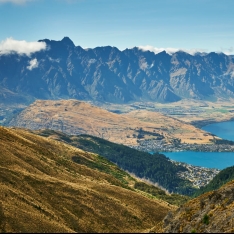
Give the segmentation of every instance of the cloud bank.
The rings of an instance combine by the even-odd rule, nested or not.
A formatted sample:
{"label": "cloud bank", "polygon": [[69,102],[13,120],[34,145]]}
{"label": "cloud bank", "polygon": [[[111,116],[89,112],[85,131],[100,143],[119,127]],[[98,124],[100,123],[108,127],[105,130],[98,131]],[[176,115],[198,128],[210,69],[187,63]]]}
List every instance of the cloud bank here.
{"label": "cloud bank", "polygon": [[33,42],[19,41],[15,40],[12,38],[8,38],[5,40],[0,42],[0,55],[4,54],[17,53],[20,55],[25,55],[29,56],[33,53],[46,49],[46,43],[44,42]]}
{"label": "cloud bank", "polygon": [[155,53],[156,54],[157,54],[163,51],[166,51],[166,53],[171,54],[172,54],[178,51],[183,51],[192,55],[193,55],[197,53],[206,53],[207,51],[203,49],[193,49],[187,50],[187,49],[171,48],[159,48],[148,45],[144,46],[139,46],[138,48],[144,51],[150,51]]}
{"label": "cloud bank", "polygon": [[225,54],[230,55],[234,55],[234,48],[232,47],[228,48],[222,48],[219,50]]}
{"label": "cloud bank", "polygon": [[[197,53],[204,54],[208,53],[210,52],[204,49],[193,49],[187,50],[189,49],[169,48],[159,48],[148,45],[145,46],[138,46],[139,49],[143,51],[150,51],[155,53],[156,54],[157,54],[163,51],[166,51],[166,53],[170,54],[170,55],[178,51],[183,51],[189,54],[193,55]],[[233,55],[234,53],[234,48],[232,47],[228,48],[220,48],[220,50],[213,52],[219,53],[223,53],[227,55]]]}
{"label": "cloud bank", "polygon": [[34,60],[33,58],[30,62],[29,60],[29,66],[26,67],[28,68],[26,69],[31,70],[38,67],[39,64],[36,58]]}

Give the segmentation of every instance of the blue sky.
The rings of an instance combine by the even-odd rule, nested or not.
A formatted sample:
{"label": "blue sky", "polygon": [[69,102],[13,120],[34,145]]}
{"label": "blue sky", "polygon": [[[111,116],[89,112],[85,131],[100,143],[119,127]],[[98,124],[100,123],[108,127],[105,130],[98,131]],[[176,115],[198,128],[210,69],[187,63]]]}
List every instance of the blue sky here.
{"label": "blue sky", "polygon": [[141,46],[157,51],[157,48],[172,48],[188,50],[212,51],[229,53],[234,54],[234,0],[0,0],[0,43],[11,37],[16,40],[25,40],[31,42],[46,38],[53,40],[60,40],[65,36],[69,36],[75,45],[79,45],[84,48],[93,48],[99,46],[115,46],[122,50],[126,48],[131,48],[135,46]]}

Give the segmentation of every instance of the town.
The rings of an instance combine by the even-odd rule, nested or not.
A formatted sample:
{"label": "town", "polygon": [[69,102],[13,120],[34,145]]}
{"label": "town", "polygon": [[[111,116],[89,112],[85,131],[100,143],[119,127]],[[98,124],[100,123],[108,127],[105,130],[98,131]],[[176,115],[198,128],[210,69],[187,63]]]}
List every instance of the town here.
{"label": "town", "polygon": [[190,164],[179,162],[173,161],[175,160],[169,160],[172,162],[177,165],[181,165],[187,168],[189,170],[184,172],[179,172],[178,175],[182,178],[186,179],[192,182],[194,187],[199,188],[200,188],[208,184],[220,171],[219,169],[211,168],[200,167],[198,166],[194,166]]}
{"label": "town", "polygon": [[198,144],[178,143],[176,140],[174,143],[168,144],[164,139],[158,140],[154,140],[150,139],[148,140],[144,140],[138,141],[139,145],[135,146],[129,146],[131,147],[142,151],[149,152],[168,152],[189,151],[210,152],[234,152],[234,146],[231,141],[227,141],[222,143],[218,142],[215,142],[211,144]]}

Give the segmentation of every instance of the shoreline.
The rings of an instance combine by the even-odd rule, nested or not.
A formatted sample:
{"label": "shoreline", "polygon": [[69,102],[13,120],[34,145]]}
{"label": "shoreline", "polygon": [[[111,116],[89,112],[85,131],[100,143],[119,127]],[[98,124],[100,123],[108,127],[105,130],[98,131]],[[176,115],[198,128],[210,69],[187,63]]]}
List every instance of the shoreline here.
{"label": "shoreline", "polygon": [[194,121],[190,122],[190,124],[198,128],[203,129],[201,128],[211,124],[220,123],[225,122],[234,121],[234,117],[229,118],[231,119],[220,120],[222,121],[216,120],[202,120]]}

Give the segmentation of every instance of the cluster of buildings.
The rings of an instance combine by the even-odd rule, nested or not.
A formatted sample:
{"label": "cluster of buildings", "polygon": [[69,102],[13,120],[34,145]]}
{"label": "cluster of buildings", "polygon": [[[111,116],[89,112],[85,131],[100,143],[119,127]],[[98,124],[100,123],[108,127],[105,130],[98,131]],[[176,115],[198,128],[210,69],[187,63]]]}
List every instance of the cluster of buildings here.
{"label": "cluster of buildings", "polygon": [[200,188],[208,184],[220,171],[219,169],[208,168],[196,166],[189,164],[178,162],[171,160],[174,163],[178,165],[181,165],[187,168],[188,170],[189,171],[179,172],[178,173],[179,177],[186,179],[192,182],[194,187]]}
{"label": "cluster of buildings", "polygon": [[[164,139],[162,140],[147,140],[141,141],[139,145],[134,147],[135,148],[142,151],[151,152],[168,152],[189,151],[212,152],[219,152],[223,151],[227,152],[234,151],[234,146],[232,145],[225,145],[227,144],[222,145],[208,144],[210,145],[187,144],[183,143],[175,145],[166,143]],[[219,169],[194,166],[190,164],[179,162],[173,161],[175,160],[169,160],[178,165],[181,165],[187,168],[187,171],[181,172],[178,173],[179,177],[186,179],[192,182],[194,187],[199,188],[204,186],[208,184],[220,171]]]}
{"label": "cluster of buildings", "polygon": [[186,143],[172,144],[168,144],[164,139],[160,140],[155,140],[149,139],[151,140],[143,140],[139,141],[139,145],[137,146],[133,146],[133,148],[143,151],[148,152],[171,152],[186,151],[190,151],[209,152],[234,152],[234,145],[228,144],[190,144]]}

